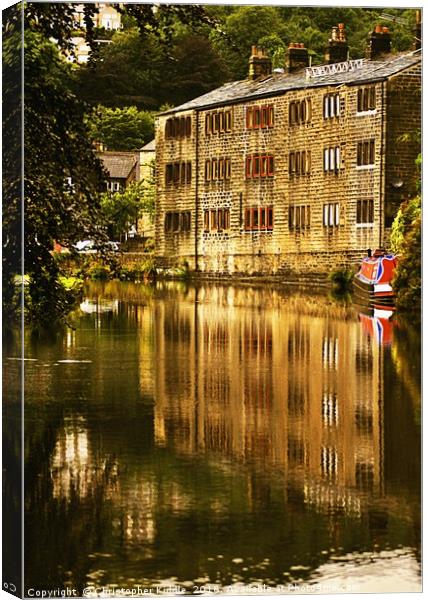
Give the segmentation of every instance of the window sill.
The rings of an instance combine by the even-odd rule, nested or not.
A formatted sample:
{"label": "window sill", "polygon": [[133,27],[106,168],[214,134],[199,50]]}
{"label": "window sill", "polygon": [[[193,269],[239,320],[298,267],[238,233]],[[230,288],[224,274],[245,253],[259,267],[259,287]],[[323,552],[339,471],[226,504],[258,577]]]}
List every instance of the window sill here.
{"label": "window sill", "polygon": [[357,171],[358,170],[374,170],[375,168],[375,164],[370,164],[366,165],[358,165],[355,167]]}
{"label": "window sill", "polygon": [[374,222],[370,222],[372,223],[356,223],[356,228],[359,229],[366,229],[364,228],[370,229],[374,228]]}
{"label": "window sill", "polygon": [[371,109],[371,110],[356,112],[356,116],[358,117],[361,116],[365,116],[374,115],[377,113],[377,109]]}

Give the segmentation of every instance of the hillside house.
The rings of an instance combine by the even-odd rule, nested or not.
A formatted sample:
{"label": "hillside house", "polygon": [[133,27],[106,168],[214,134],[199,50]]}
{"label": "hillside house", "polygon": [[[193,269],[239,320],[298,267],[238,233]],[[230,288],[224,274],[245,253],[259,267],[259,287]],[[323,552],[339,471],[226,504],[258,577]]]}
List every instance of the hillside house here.
{"label": "hillside house", "polygon": [[401,54],[391,54],[391,35],[386,27],[376,26],[369,39],[367,57],[348,61],[348,48],[343,24],[333,28],[326,52],[326,65],[310,67],[308,50],[301,44],[290,44],[286,68],[272,70],[271,61],[260,48],[253,47],[249,63],[249,75],[246,80],[229,83],[196,99],[160,114],[156,122],[157,206],[156,219],[156,253],[158,266],[168,267],[185,260],[193,270],[214,274],[298,274],[325,273],[339,266],[351,265],[371,248],[387,246],[391,224],[401,202],[414,194],[418,175],[415,162],[420,146],[411,134],[421,128],[421,47]]}
{"label": "hillside house", "polygon": [[108,173],[107,190],[111,192],[117,192],[122,191],[133,182],[139,180],[139,156],[137,152],[126,152],[105,151],[96,153],[101,160],[105,169]]}

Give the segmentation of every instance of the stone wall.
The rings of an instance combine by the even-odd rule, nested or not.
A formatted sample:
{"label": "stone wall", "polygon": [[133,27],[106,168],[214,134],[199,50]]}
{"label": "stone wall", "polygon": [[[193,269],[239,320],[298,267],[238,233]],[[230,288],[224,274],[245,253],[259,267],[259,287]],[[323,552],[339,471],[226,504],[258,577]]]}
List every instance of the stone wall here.
{"label": "stone wall", "polygon": [[[384,214],[385,194],[390,205],[389,187],[385,188],[385,172],[390,180],[400,174],[407,179],[414,170],[414,147],[402,156],[394,145],[394,137],[407,130],[418,120],[416,113],[418,107],[420,120],[420,100],[413,100],[417,108],[406,107],[405,118],[395,119],[399,100],[414,95],[416,73],[409,69],[387,83],[379,82],[363,86],[324,87],[289,91],[277,97],[239,103],[218,109],[232,111],[232,131],[206,135],[205,123],[206,114],[216,109],[179,113],[192,117],[192,136],[187,139],[175,140],[165,139],[166,115],[157,120],[158,201],[156,223],[156,253],[159,266],[170,266],[184,260],[193,268],[205,272],[228,274],[258,274],[325,273],[341,266],[352,267],[369,249],[384,245]],[[166,188],[165,181],[165,164],[178,159],[192,161],[192,185]],[[273,206],[273,229],[247,231],[244,223],[245,209]],[[250,155],[274,155],[274,177],[246,178],[246,157]],[[274,109],[274,127],[249,130],[246,125],[246,112],[249,107],[272,105]],[[165,234],[164,215],[166,210],[190,210],[193,223],[189,232]],[[227,158],[231,160],[230,180],[205,181],[205,162],[214,158]],[[221,231],[204,229],[204,210],[230,209],[230,227]],[[289,154],[302,151],[311,153],[310,173],[298,176],[289,174]],[[294,125],[289,124],[290,103],[311,101],[311,117],[309,121]],[[301,205],[310,206],[310,227],[296,229],[289,226],[290,208]],[[374,163],[357,165],[358,143],[374,139]],[[358,111],[358,95],[361,88],[374,88],[375,107],[365,111]],[[339,116],[324,118],[323,102],[326,94],[339,94]],[[340,162],[337,169],[326,173],[324,169],[324,150],[328,148],[340,148]],[[371,222],[357,223],[357,202],[374,202]],[[338,205],[337,226],[325,226],[323,222],[323,207],[327,204]],[[403,122],[390,127],[391,120]]]}

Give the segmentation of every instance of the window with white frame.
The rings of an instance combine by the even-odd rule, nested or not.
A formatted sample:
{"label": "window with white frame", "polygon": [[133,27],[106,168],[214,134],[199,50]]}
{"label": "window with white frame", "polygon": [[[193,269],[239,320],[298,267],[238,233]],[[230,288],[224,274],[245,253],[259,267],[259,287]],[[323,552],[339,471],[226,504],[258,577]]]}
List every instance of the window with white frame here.
{"label": "window with white frame", "polygon": [[323,113],[324,119],[334,118],[340,116],[340,94],[336,93],[332,94],[328,94],[324,96]]}
{"label": "window with white frame", "polygon": [[323,205],[323,227],[338,227],[340,222],[340,214],[339,203],[328,203]]}
{"label": "window with white frame", "polygon": [[324,164],[324,173],[338,173],[342,165],[341,146],[335,146],[333,147],[324,148],[324,158],[323,156]]}

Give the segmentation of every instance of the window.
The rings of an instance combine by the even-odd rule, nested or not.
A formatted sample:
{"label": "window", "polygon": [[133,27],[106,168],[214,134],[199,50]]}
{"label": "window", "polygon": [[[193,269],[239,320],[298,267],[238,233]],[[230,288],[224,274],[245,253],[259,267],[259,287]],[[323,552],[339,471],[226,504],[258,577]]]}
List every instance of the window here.
{"label": "window", "polygon": [[328,94],[324,96],[324,109],[323,113],[324,119],[334,118],[340,116],[340,96],[337,92],[336,94]]}
{"label": "window", "polygon": [[300,151],[298,152],[291,152],[289,156],[289,175],[295,176],[306,175],[310,173],[311,165],[311,151]]}
{"label": "window", "polygon": [[217,158],[207,159],[205,163],[205,182],[226,180],[230,179],[231,175],[231,159],[223,157]]}
{"label": "window", "polygon": [[226,132],[230,132],[232,129],[232,112],[229,108],[229,110],[209,112],[205,114],[205,131],[206,135],[218,134]]}
{"label": "window", "polygon": [[176,138],[191,137],[191,116],[182,117],[172,117],[167,119],[165,126],[165,138]]}
{"label": "window", "polygon": [[244,216],[244,227],[246,231],[267,231],[273,229],[273,207],[269,206],[267,207],[260,207],[246,208]]}
{"label": "window", "polygon": [[191,211],[183,211],[181,212],[166,212],[165,215],[164,228],[166,233],[181,232],[186,232],[190,231],[191,225]]}
{"label": "window", "polygon": [[274,175],[274,157],[271,155],[251,155],[246,157],[246,178],[273,177]]}
{"label": "window", "polygon": [[374,202],[372,198],[368,200],[357,200],[356,224],[372,224],[374,221]]}
{"label": "window", "polygon": [[260,106],[247,107],[246,112],[246,129],[261,129],[272,128],[274,125],[274,105],[264,105]]}
{"label": "window", "polygon": [[324,171],[325,173],[329,172],[338,173],[342,166],[341,159],[341,146],[334,146],[336,147],[324,148]]}
{"label": "window", "polygon": [[311,111],[311,99],[306,99],[304,100],[291,102],[289,106],[289,125],[295,125],[310,122],[312,114]]}
{"label": "window", "polygon": [[222,231],[230,229],[230,208],[221,208],[219,209],[212,209],[204,211],[204,232],[217,231]]}
{"label": "window", "polygon": [[165,181],[166,185],[185,185],[191,183],[192,169],[191,162],[178,162],[174,163],[169,163],[166,165],[165,176]]}
{"label": "window", "polygon": [[323,227],[339,227],[339,203],[330,203],[323,205]]}
{"label": "window", "polygon": [[375,139],[370,140],[358,142],[357,147],[357,166],[366,166],[375,164]]}
{"label": "window", "polygon": [[358,113],[376,110],[376,89],[374,85],[367,87],[358,89],[357,98],[357,111]]}
{"label": "window", "polygon": [[289,229],[296,230],[298,231],[310,228],[310,205],[293,205],[289,207]]}

